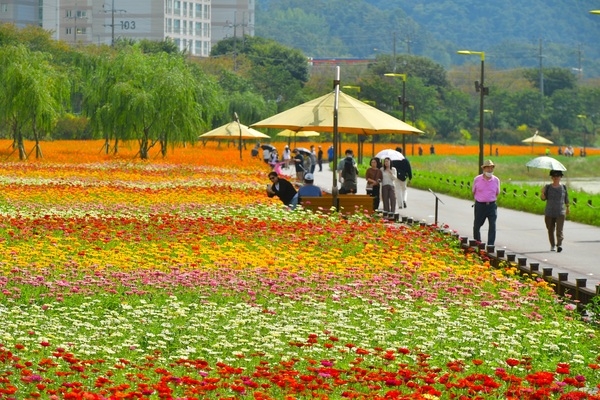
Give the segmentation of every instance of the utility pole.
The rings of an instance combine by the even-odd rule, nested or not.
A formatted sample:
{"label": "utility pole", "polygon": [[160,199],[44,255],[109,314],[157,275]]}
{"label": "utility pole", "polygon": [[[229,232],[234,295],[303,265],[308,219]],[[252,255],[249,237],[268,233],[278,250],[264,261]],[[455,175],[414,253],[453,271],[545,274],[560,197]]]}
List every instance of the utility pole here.
{"label": "utility pole", "polygon": [[543,67],[543,63],[542,44],[542,40],[540,37],[539,44],[539,70],[540,88],[541,102],[540,100],[541,106],[541,111],[543,114],[544,110],[544,86]]}
{"label": "utility pole", "polygon": [[[110,12],[111,14],[111,23],[110,25],[106,25],[106,24],[103,26],[109,26],[111,27],[111,46],[114,47],[115,43],[115,12],[124,13],[127,11],[121,9],[119,10],[115,9],[115,0],[112,0],[112,2],[111,9],[107,11],[107,10],[104,11],[105,13]],[[104,9],[105,5],[103,5]]]}

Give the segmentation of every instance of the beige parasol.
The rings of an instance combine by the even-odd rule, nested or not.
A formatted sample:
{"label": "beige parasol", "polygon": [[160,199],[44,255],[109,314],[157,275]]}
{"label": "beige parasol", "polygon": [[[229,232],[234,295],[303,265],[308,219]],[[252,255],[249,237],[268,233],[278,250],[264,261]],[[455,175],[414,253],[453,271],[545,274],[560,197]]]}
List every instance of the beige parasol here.
{"label": "beige parasol", "polygon": [[[339,91],[338,112],[338,132],[372,135],[389,133],[394,134],[420,134],[422,131],[376,108],[343,93]],[[251,124],[251,127],[289,129],[293,131],[305,131],[334,132],[334,109],[335,91],[328,94],[312,100],[258,122]]]}
{"label": "beige parasol", "polygon": [[522,140],[523,143],[531,144],[531,150],[533,154],[535,144],[553,144],[553,142],[548,139],[545,138],[538,134],[538,131],[536,130],[535,134],[531,137]]}
{"label": "beige parasol", "polygon": [[533,136],[522,140],[523,143],[534,144],[553,144],[553,142],[552,141],[541,136],[542,135],[537,135],[537,134]]}
{"label": "beige parasol", "polygon": [[320,133],[315,131],[299,131],[299,132],[287,129],[276,134],[276,136],[293,138],[302,137],[311,137],[320,136]]}
{"label": "beige parasol", "polygon": [[199,136],[200,139],[233,139],[231,140],[240,139],[269,139],[271,137],[247,126],[234,121],[221,126]]}

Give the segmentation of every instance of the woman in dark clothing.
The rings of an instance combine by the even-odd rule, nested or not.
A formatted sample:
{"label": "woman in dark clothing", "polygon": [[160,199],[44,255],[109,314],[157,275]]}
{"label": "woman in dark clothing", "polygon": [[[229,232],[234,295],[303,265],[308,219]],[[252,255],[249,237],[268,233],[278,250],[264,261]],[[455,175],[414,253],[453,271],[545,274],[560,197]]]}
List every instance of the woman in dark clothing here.
{"label": "woman in dark clothing", "polygon": [[291,183],[285,179],[279,177],[277,173],[273,171],[274,172],[270,172],[268,176],[271,181],[271,184],[267,185],[267,193],[268,197],[273,197],[277,196],[283,203],[284,205],[289,206],[293,209],[297,206],[298,200],[297,191]]}
{"label": "woman in dark clothing", "polygon": [[357,174],[358,172],[355,165],[354,166],[352,157],[346,157],[343,168],[341,172],[342,185],[338,192],[341,194],[346,194],[350,193],[355,194],[357,191]]}

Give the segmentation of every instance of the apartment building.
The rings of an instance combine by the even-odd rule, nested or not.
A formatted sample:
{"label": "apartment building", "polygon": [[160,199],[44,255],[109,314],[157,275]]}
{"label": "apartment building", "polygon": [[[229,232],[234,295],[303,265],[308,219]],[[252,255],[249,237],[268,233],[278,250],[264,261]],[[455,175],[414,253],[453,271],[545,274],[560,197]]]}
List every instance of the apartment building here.
{"label": "apartment building", "polygon": [[170,37],[180,49],[197,56],[208,56],[212,45],[222,39],[233,36],[240,37],[245,34],[254,35],[254,0],[63,0],[0,0],[0,22],[11,22],[20,27],[31,24],[38,25],[52,32],[55,39],[70,43],[97,44],[110,44],[121,38],[137,40],[146,39],[160,41]]}

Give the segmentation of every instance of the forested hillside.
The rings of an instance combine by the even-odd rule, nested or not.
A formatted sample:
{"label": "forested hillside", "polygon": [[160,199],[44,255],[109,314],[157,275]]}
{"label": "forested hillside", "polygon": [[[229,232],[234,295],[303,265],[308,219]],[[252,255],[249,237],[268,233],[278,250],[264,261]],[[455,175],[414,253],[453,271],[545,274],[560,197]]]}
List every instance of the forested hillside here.
{"label": "forested hillside", "polygon": [[483,1],[475,0],[432,1],[423,0],[257,0],[256,34],[302,50],[309,57],[347,57],[370,58],[380,54],[407,53],[428,57],[447,67],[465,62],[467,58],[456,55],[456,50],[465,49],[485,52],[487,61],[497,68],[536,67],[542,62],[544,67],[567,67],[576,72],[581,68],[586,78],[600,76],[600,43],[596,40],[600,35],[600,15],[589,15],[590,9],[600,9],[600,1],[562,0],[532,0],[525,2],[510,0]]}

